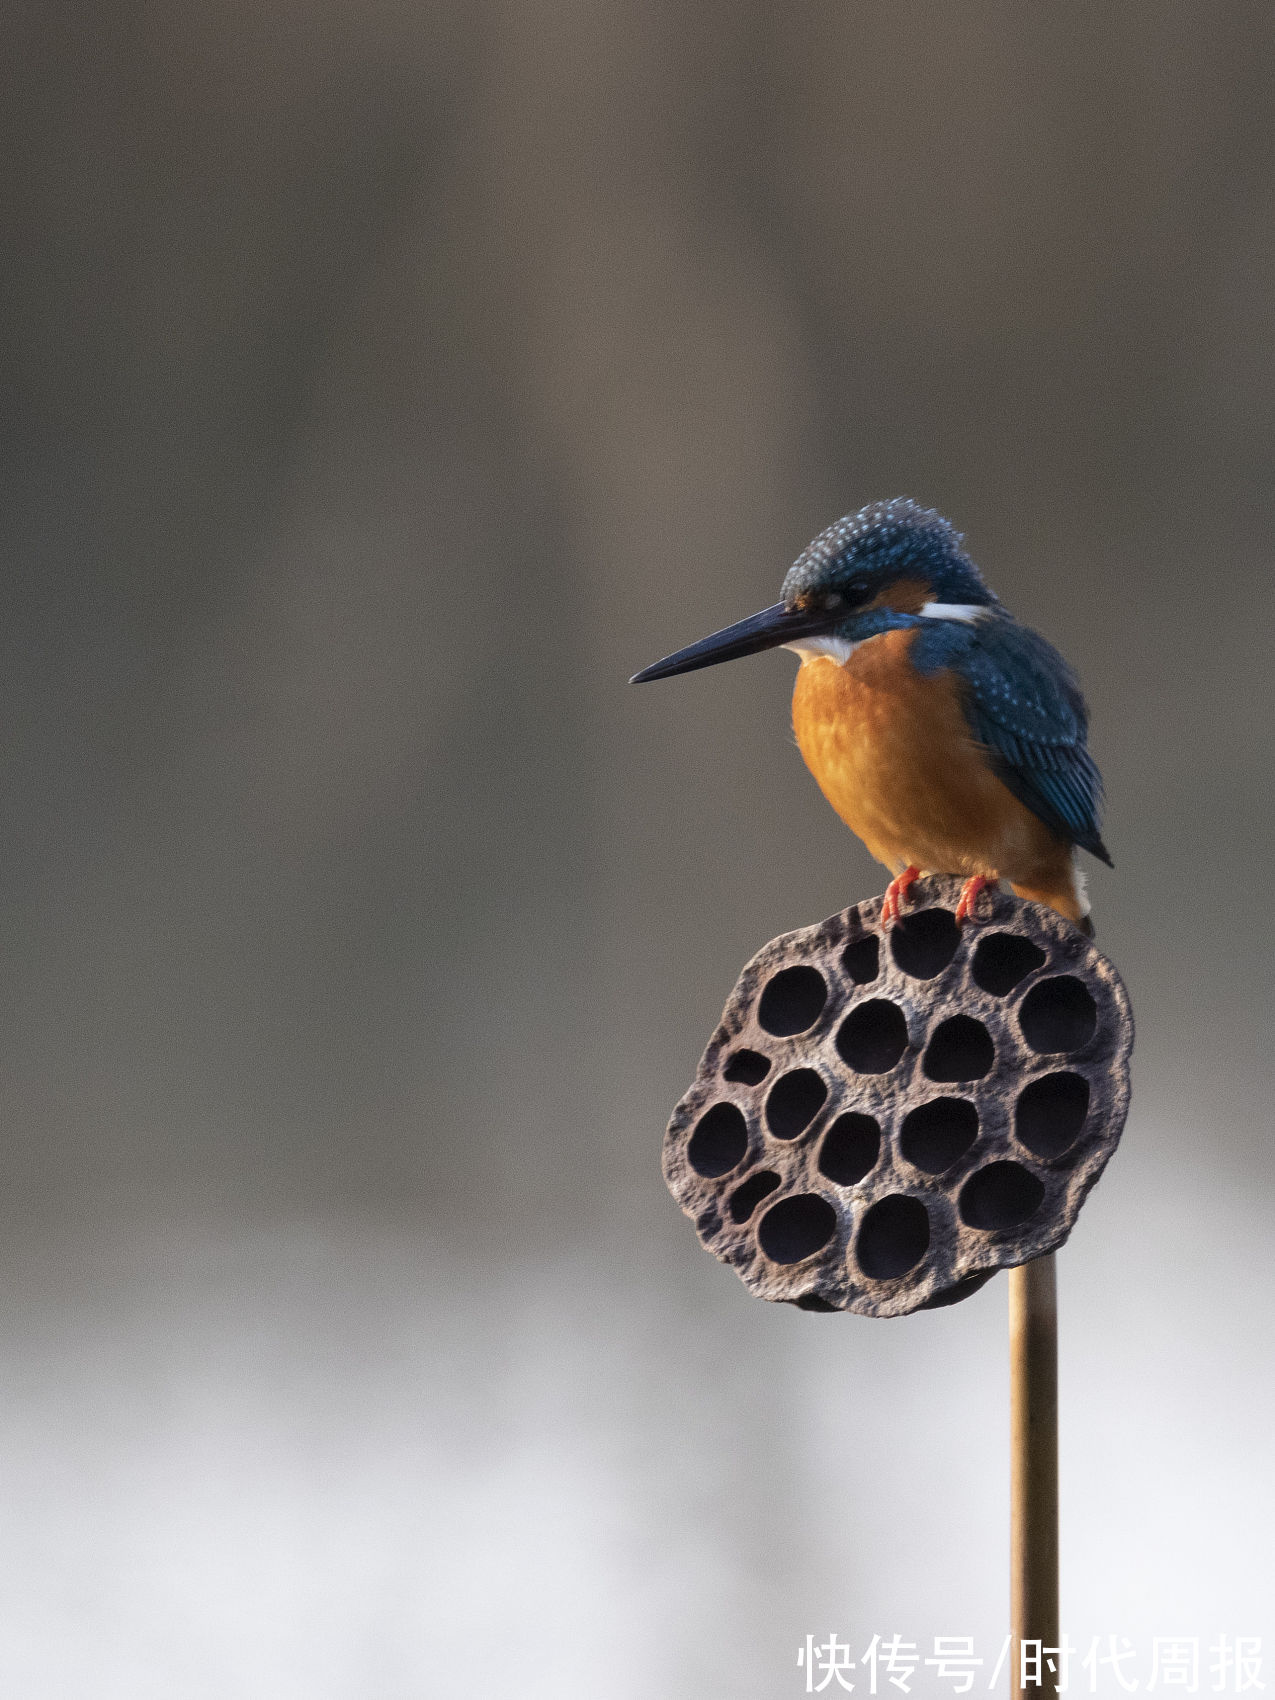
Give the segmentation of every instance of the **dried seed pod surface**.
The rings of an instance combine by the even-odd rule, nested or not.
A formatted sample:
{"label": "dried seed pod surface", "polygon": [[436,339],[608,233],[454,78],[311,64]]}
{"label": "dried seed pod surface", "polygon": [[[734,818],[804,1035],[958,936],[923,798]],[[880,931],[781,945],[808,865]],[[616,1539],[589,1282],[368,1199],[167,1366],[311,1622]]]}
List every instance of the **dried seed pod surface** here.
{"label": "dried seed pod surface", "polygon": [[980,896],[977,922],[955,923],[960,881],[932,876],[915,884],[903,921],[883,929],[880,897],[770,942],[746,966],[664,1139],[666,1183],[707,1246],[764,1299],[889,1317],[958,1301],[998,1271],[1059,1247],[1117,1143],[1127,1114],[1133,1029],[1127,993],[1115,969],[1078,929],[1048,908],[990,889]]}

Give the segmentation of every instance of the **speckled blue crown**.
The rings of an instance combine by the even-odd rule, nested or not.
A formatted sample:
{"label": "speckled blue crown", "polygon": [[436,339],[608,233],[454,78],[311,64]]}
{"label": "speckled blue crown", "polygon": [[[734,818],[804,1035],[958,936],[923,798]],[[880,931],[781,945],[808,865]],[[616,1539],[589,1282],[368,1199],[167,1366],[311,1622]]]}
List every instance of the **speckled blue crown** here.
{"label": "speckled blue crown", "polygon": [[962,549],[963,536],[936,510],[924,508],[907,496],[872,503],[830,525],[802,551],[783,580],[782,600],[789,605],[813,591],[847,590],[856,581],[867,584],[912,575],[930,584],[939,599],[994,603],[995,599],[983,582],[977,568]]}

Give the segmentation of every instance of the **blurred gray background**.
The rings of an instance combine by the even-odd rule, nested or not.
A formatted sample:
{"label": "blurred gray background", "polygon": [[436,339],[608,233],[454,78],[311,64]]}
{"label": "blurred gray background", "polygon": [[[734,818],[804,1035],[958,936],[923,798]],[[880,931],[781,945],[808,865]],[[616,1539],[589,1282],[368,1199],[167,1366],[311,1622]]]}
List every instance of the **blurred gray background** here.
{"label": "blurred gray background", "polygon": [[639,692],[623,683],[634,668],[773,599],[784,567],[819,528],[870,498],[907,492],[950,513],[1003,599],[1072,657],[1089,691],[1117,871],[1092,878],[1100,940],[1127,976],[1140,1026],[1134,1109],[1123,1146],[1061,1258],[1064,1620],[1072,1635],[1265,1635],[1272,1683],[1271,961],[1271,645],[1275,308],[1275,14],[1267,4],[675,0],[36,4],[6,9],[3,78],[3,1136],[0,1253],[0,1694],[35,1700],[400,1700],[476,1693],[584,1700],[769,1700],[800,1691],[803,1637],[969,1634],[994,1658],[1007,1617],[1005,1282],[952,1311],[886,1323],[764,1306],[702,1251],[659,1179],[659,1137],[741,964],[764,940],[880,890],[885,879],[824,805],[790,741],[791,657],[772,655]]}

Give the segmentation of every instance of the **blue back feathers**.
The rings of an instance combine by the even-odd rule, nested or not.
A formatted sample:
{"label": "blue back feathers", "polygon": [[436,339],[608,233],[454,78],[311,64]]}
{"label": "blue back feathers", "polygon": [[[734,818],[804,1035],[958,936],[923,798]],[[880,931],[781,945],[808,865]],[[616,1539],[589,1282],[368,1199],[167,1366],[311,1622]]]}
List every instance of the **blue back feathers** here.
{"label": "blue back feathers", "polygon": [[967,684],[965,710],[976,738],[987,748],[997,773],[1009,790],[1050,828],[1111,866],[1111,859],[1098,831],[1102,792],[1101,776],[1086,746],[1088,715],[1073,673],[1061,655],[1040,634],[1019,624],[999,607],[973,624],[924,619],[911,651],[913,662],[923,674],[951,667]]}

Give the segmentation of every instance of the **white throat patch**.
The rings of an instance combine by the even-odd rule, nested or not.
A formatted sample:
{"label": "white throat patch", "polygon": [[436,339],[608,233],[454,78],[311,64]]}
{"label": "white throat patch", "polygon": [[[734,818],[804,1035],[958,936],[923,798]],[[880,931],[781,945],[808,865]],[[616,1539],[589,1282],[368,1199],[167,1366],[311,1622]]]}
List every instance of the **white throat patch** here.
{"label": "white throat patch", "polygon": [[825,656],[833,658],[838,664],[844,664],[859,645],[851,641],[833,636],[814,636],[782,646],[798,655],[803,663]]}

